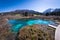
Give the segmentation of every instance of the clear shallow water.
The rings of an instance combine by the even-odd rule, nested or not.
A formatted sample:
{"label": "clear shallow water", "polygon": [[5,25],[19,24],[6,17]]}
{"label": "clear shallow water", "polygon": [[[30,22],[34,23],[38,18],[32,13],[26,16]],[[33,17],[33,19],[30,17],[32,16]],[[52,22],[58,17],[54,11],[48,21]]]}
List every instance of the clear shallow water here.
{"label": "clear shallow water", "polygon": [[14,32],[18,32],[21,28],[28,25],[41,24],[46,25],[50,24],[54,24],[54,22],[49,20],[45,20],[37,19],[25,19],[27,20],[21,19],[23,20],[9,20],[8,23],[12,25],[11,31],[12,30]]}

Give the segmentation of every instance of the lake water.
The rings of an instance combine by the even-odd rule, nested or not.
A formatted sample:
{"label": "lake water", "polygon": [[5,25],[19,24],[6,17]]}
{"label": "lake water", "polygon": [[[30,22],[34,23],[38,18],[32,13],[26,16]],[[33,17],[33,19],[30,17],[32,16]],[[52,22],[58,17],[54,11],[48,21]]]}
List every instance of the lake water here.
{"label": "lake water", "polygon": [[21,28],[26,26],[28,25],[32,26],[30,25],[39,24],[41,25],[42,23],[43,25],[54,24],[54,22],[50,20],[37,19],[21,19],[19,20],[9,20],[8,23],[12,25],[11,31],[12,30],[14,32],[18,32]]}

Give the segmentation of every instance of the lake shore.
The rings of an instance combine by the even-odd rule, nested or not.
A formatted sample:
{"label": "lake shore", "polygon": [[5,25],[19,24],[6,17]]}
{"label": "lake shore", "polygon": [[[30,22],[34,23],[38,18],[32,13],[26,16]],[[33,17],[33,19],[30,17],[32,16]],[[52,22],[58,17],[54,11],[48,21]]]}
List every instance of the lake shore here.
{"label": "lake shore", "polygon": [[[46,19],[46,20],[54,20],[55,19],[55,17],[51,17],[51,16],[34,16],[34,17],[25,17],[25,16],[24,17],[21,17],[21,16],[9,16],[8,14],[7,16],[0,16],[0,38],[1,40],[4,39],[4,40],[7,40],[7,38],[6,37],[8,37],[8,39],[12,39],[13,40],[13,39],[16,39],[16,37],[19,37],[20,34],[19,35],[17,34],[17,35],[9,31],[11,27],[11,25],[7,24],[7,22],[9,19],[24,19],[24,18],[36,18],[36,19]],[[51,31],[50,29],[52,29],[52,31],[54,30],[54,33],[53,32],[51,32],[51,36],[53,36],[52,39],[54,39],[54,37],[53,34],[55,34],[55,29],[51,27],[48,28],[49,29],[49,32]],[[39,26],[43,28],[46,29],[48,26],[47,27]],[[39,25],[35,25],[35,27],[33,28],[34,29],[35,27],[38,27]],[[58,23],[59,21],[58,19],[56,19]],[[28,28],[28,27],[25,27]],[[23,29],[20,29],[23,30]],[[24,31],[21,31],[24,32]],[[50,35],[50,34],[47,34]],[[4,36],[4,35],[6,35]],[[10,36],[10,35],[12,35]],[[20,31],[19,31],[20,32]],[[45,31],[46,32],[46,31]],[[13,34],[14,34],[14,35]],[[18,35],[18,36],[17,36]],[[9,37],[8,36],[9,36]],[[50,39],[50,38],[49,39]]]}

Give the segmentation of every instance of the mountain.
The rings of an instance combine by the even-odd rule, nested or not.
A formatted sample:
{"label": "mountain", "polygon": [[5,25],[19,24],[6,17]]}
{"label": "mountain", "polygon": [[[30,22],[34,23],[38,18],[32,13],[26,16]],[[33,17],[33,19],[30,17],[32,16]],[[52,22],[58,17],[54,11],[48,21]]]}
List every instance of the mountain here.
{"label": "mountain", "polygon": [[14,12],[19,13],[17,12],[21,13],[25,13],[25,12],[34,14],[35,13],[39,13],[39,12],[32,10],[16,10],[12,12]]}
{"label": "mountain", "polygon": [[44,15],[48,15],[46,16],[51,15],[60,16],[60,8],[53,9],[49,8],[51,9],[48,9],[42,13],[44,13]]}
{"label": "mountain", "polygon": [[55,12],[60,12],[60,8],[57,8],[55,9],[50,8],[46,10],[42,13],[46,13]]}
{"label": "mountain", "polygon": [[56,9],[52,12],[60,12],[60,9]]}
{"label": "mountain", "polygon": [[46,13],[44,14],[52,12],[55,10],[50,8],[46,10],[42,13]]}
{"label": "mountain", "polygon": [[41,15],[42,13],[32,10],[14,10],[16,11],[6,12],[0,13],[1,14],[5,14],[3,15],[8,14],[25,14],[23,13],[28,14],[26,13],[30,14],[34,14]]}

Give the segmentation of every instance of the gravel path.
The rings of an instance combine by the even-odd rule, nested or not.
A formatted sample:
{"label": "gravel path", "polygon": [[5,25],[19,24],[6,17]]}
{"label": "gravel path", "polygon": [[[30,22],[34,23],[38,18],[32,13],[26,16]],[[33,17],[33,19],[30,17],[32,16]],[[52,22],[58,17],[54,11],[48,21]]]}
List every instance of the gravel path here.
{"label": "gravel path", "polygon": [[56,29],[55,36],[55,40],[60,40],[60,25],[58,25],[58,27]]}

